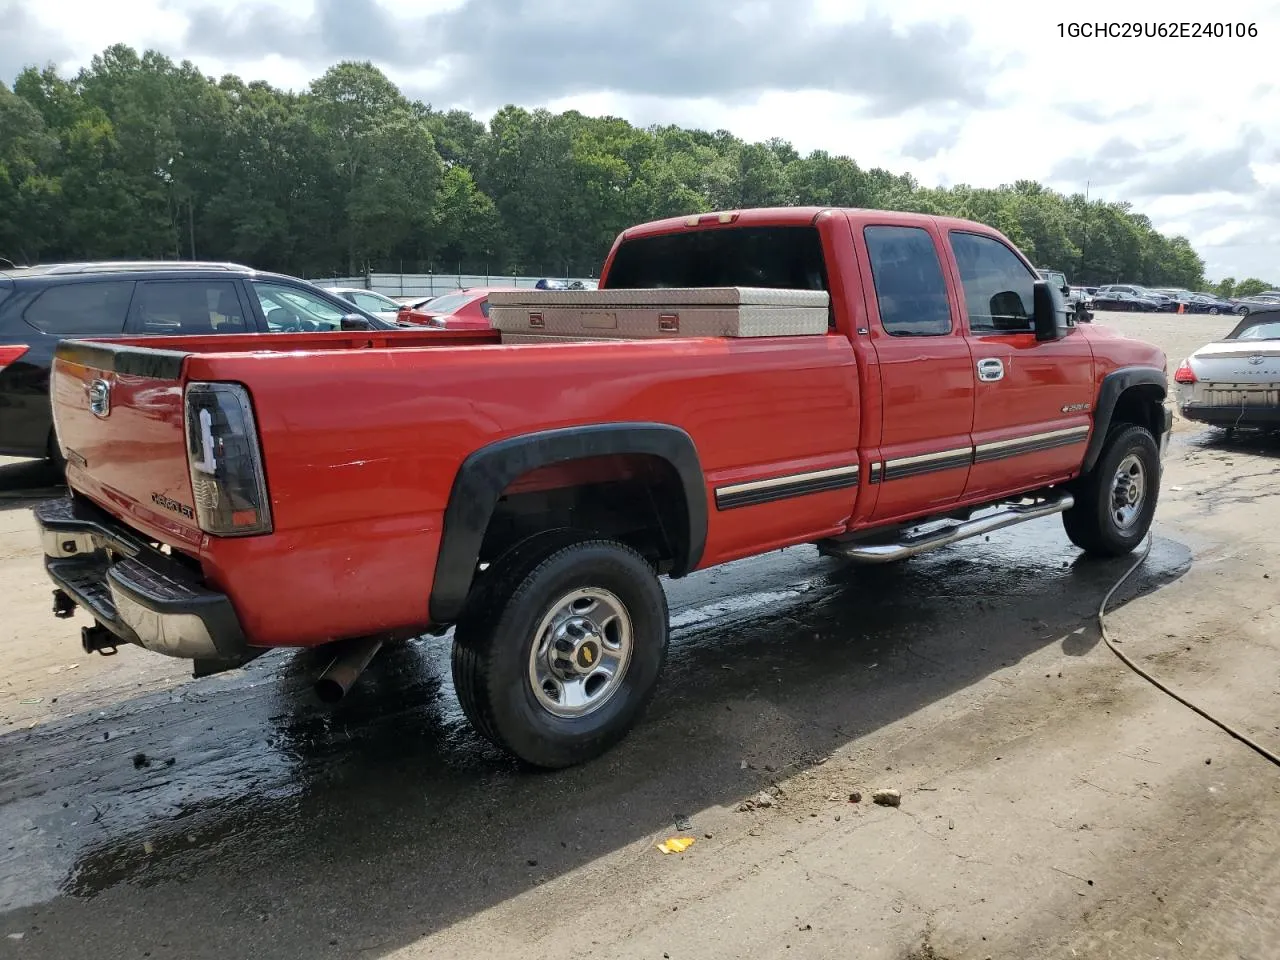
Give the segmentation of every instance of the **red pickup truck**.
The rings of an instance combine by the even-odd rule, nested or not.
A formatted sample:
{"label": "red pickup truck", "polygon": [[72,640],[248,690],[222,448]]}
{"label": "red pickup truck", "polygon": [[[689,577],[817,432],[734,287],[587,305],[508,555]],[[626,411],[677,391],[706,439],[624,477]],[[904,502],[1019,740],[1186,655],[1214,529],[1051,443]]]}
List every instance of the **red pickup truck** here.
{"label": "red pickup truck", "polygon": [[1166,358],[1156,347],[1069,319],[1062,298],[1002,234],[978,223],[922,215],[839,209],[770,209],[703,215],[637,226],[619,235],[600,278],[601,291],[741,287],[820,291],[828,328],[815,336],[602,336],[590,342],[505,343],[499,331],[310,333],[66,341],[57,348],[51,391],[70,494],[36,510],[58,616],[84,609],[96,622],[81,633],[88,651],[129,643],[195,662],[196,676],[242,664],[269,648],[334,644],[326,690],[340,695],[385,641],[453,627],[453,677],[464,712],[483,735],[531,765],[556,768],[587,760],[626,735],[654,693],[668,648],[668,609],[660,580],[794,544],[816,544],[823,553],[861,562],[889,562],[1030,519],[1060,514],[1070,541],[1093,555],[1122,556],[1142,542],[1155,510],[1169,429]]}

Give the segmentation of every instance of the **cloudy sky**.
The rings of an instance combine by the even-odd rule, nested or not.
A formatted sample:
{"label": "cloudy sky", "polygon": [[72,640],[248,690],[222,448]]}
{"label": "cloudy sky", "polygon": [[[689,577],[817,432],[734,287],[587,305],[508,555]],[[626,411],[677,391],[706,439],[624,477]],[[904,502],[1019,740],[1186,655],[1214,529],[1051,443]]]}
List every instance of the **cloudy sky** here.
{"label": "cloudy sky", "polygon": [[[783,137],[800,149],[847,153],[864,165],[911,172],[926,184],[996,185],[1023,177],[1108,199],[1129,200],[1164,230],[1187,234],[1207,261],[1210,278],[1257,276],[1280,283],[1280,103],[1280,76],[1270,64],[1280,46],[1280,5],[1273,0],[1136,0],[1035,5],[996,0],[964,5],[948,0],[97,0],[0,0],[0,79],[10,82],[22,65],[51,62],[72,71],[110,43],[122,42],[194,61],[210,76],[230,72],[297,90],[339,59],[372,59],[409,95],[442,107],[459,106],[485,117],[506,103],[621,115],[640,125],[657,122],[731,130],[745,139]],[[1060,36],[1059,22],[1105,23],[1120,20],[1142,22],[1226,22],[1258,25],[1254,39],[1083,39]]]}

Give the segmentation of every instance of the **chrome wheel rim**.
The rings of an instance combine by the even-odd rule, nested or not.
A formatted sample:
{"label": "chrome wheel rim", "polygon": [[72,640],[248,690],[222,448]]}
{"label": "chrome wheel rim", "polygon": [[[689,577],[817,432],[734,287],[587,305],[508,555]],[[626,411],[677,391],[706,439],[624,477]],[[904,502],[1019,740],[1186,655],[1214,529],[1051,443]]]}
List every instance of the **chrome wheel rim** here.
{"label": "chrome wheel rim", "polygon": [[616,595],[602,588],[591,587],[574,590],[555,601],[539,624],[532,644],[528,674],[532,691],[539,705],[552,715],[563,718],[583,717],[601,708],[620,688],[630,660],[633,644],[633,626],[626,608]]}
{"label": "chrome wheel rim", "polygon": [[1115,474],[1111,501],[1111,512],[1113,520],[1121,531],[1127,531],[1137,523],[1145,501],[1146,487],[1146,471],[1140,458],[1135,454],[1129,454],[1121,462]]}

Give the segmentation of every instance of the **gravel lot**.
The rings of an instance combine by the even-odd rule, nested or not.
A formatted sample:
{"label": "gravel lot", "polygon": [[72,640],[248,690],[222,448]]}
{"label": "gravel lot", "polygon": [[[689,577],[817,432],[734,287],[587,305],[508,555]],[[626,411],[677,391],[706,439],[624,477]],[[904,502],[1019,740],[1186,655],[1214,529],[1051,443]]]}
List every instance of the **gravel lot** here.
{"label": "gravel lot", "polygon": [[[595,764],[551,776],[522,775],[479,743],[461,721],[448,679],[447,640],[427,639],[382,656],[336,711],[314,704],[307,656],[272,655],[231,674],[191,682],[182,664],[138,651],[88,658],[78,648],[79,621],[53,620],[28,507],[57,491],[38,463],[0,464],[0,641],[11,654],[0,683],[0,958],[298,958],[934,958],[1270,958],[1280,955],[1280,770],[1129,672],[1100,641],[1092,613],[1131,561],[1083,561],[1053,521],[1041,521],[885,570],[850,569],[798,547],[669,584],[676,627],[669,672],[649,718],[622,746]],[[1280,539],[1280,441],[1223,434],[1177,421],[1150,558],[1118,596],[1110,627],[1130,656],[1209,710],[1280,751]],[[1117,314],[1096,319],[1159,343],[1175,363],[1231,326],[1231,319]],[[680,834],[698,839],[686,853],[664,857],[654,844]],[[870,803],[880,787],[901,791],[899,809]]]}

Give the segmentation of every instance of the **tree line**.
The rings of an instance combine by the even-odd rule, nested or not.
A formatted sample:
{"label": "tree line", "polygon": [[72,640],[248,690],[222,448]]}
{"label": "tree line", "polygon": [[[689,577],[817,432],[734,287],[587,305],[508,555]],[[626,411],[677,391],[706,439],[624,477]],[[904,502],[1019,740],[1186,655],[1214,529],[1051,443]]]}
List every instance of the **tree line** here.
{"label": "tree line", "polygon": [[1038,265],[1063,270],[1075,284],[1128,283],[1205,289],[1204,263],[1184,237],[1163,235],[1129,205],[1061,194],[1029,180],[995,188],[922,186],[913,178],[820,151],[803,156],[781,139],[750,144],[728,133],[659,126],[640,129],[621,119],[505,106],[486,123],[461,110],[441,111],[409,99],[371,63],[340,62],[299,94],[230,75],[214,80],[190,63],[116,44],[70,78],[50,67],[25,69],[10,88],[0,82],[0,255],[18,264],[92,258],[224,259],[307,277],[375,270],[590,276],[596,274],[616,234],[631,224],[668,216],[756,206],[835,205],[955,215],[983,222],[1003,231]]}

